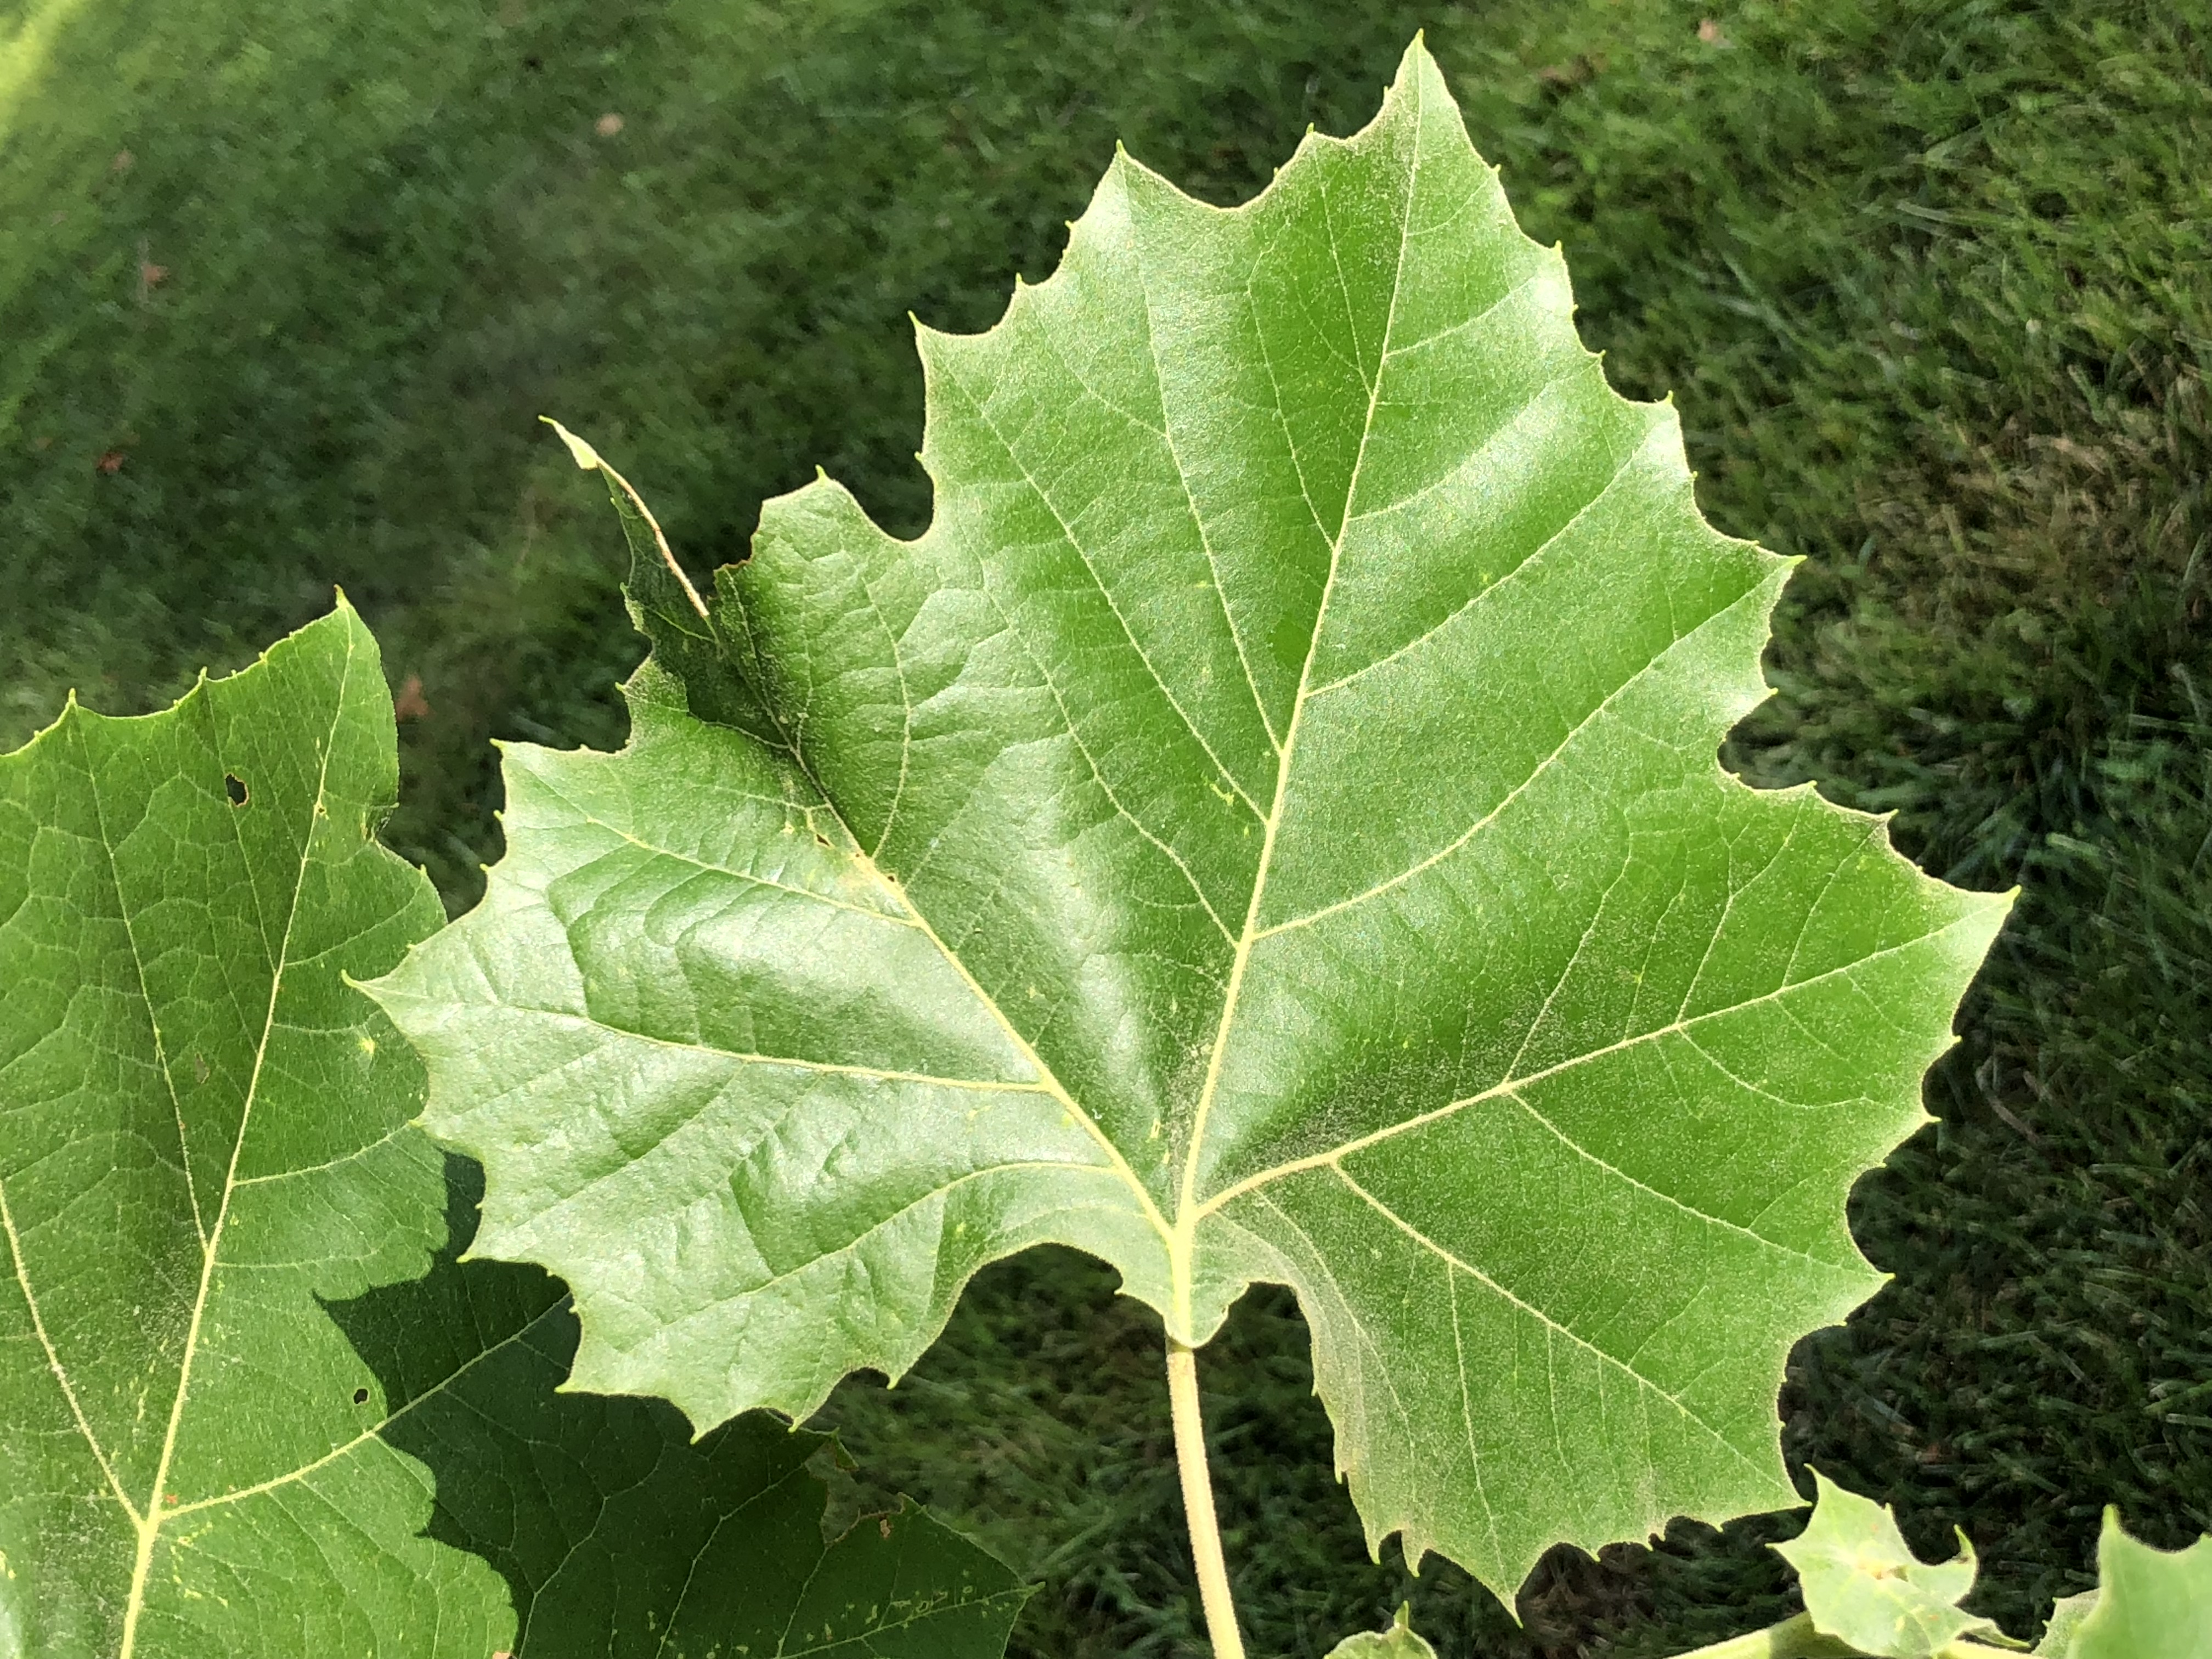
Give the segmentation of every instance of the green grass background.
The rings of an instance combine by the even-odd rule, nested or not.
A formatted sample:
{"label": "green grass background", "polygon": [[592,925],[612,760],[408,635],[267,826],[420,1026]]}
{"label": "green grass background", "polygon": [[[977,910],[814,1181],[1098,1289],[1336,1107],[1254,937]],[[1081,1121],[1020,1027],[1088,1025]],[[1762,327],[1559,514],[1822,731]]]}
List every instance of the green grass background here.
{"label": "green grass background", "polygon": [[[234,668],[347,587],[420,697],[402,727],[404,802],[387,836],[465,907],[498,850],[492,736],[617,746],[614,684],[639,654],[617,604],[620,537],[600,495],[532,422],[548,411],[588,434],[647,491],[695,568],[740,556],[761,501],[828,467],[897,530],[927,520],[909,311],[948,330],[988,326],[1018,273],[1045,276],[1115,139],[1200,195],[1225,204],[1255,191],[1308,125],[1352,131],[1420,25],[1531,233],[1566,244],[1588,336],[1624,391],[1678,397],[1705,509],[1723,528],[1802,556],[1767,664],[1778,693],[1730,744],[1739,770],[1896,813],[1899,844],[1953,880],[2026,892],[1929,1093],[1939,1121],[1857,1190],[1858,1236],[1894,1281],[1849,1324],[1802,1345],[1783,1399],[1790,1455],[1896,1505],[1928,1553],[1963,1526],[1983,1555],[1982,1607],[2026,1635],[2054,1595],[2082,1587],[2102,1504],[2166,1547],[2212,1526],[2212,21],[2203,1],[1503,0],[1484,4],[1123,0],[0,0],[0,747],[51,720],[68,687],[115,712],[160,705],[202,664]],[[847,1505],[908,1489],[968,1525],[1042,1583],[1016,1644],[1034,1655],[1169,1654],[1198,1641],[1155,1330],[1093,1265],[1047,1252],[991,1271],[911,1380],[848,1383],[829,1413],[857,1461]],[[1405,1596],[1445,1655],[1660,1654],[1777,1618],[1789,1607],[1772,1517],[1545,1562],[1520,1597],[1521,1624],[1446,1565],[1370,1564],[1330,1457],[1294,1307],[1257,1294],[1204,1360],[1228,1548],[1256,1653],[1316,1656]]]}

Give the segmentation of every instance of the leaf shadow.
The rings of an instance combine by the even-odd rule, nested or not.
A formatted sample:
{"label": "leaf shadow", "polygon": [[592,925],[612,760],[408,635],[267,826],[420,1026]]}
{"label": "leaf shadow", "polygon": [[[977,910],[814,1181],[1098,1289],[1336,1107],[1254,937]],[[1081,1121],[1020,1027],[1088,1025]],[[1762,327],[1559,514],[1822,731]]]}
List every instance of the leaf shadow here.
{"label": "leaf shadow", "polygon": [[450,1154],[446,1161],[447,1241],[425,1276],[325,1305],[382,1389],[380,1438],[428,1469],[435,1497],[426,1536],[484,1559],[508,1583],[518,1619],[514,1652],[526,1659],[655,1651],[674,1619],[774,1652],[799,1594],[823,1557],[824,1486],[806,1467],[830,1440],[758,1413],[737,1419],[695,1442],[681,1413],[660,1400],[561,1392],[578,1340],[578,1324],[562,1283],[537,1267],[489,1260],[459,1261],[477,1231],[483,1175],[474,1161]]}

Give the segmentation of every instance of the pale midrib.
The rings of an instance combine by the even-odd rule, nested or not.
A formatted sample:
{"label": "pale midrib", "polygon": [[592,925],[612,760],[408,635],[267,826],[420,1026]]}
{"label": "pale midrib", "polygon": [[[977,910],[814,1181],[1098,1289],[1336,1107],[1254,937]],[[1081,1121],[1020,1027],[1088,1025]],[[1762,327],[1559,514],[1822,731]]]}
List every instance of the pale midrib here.
{"label": "pale midrib", "polygon": [[[803,887],[797,887],[745,871],[738,870],[649,842],[596,814],[541,775],[533,781],[574,813],[582,822],[604,830],[645,853],[690,866],[699,871],[856,914],[866,918],[897,926],[915,926],[909,917],[876,909]],[[805,769],[794,748],[793,759]]]}
{"label": "pale midrib", "polygon": [[1473,1454],[1480,1442],[1474,1422],[1469,1371],[1464,1346],[1464,1334],[1460,1316],[1456,1274],[1446,1273],[1455,1352],[1455,1370],[1458,1380],[1462,1430],[1470,1452],[1469,1462],[1475,1486],[1476,1500],[1484,1513],[1493,1561],[1505,1559],[1500,1539],[1496,1510],[1487,1498],[1482,1457]]}
{"label": "pale midrib", "polygon": [[1674,651],[1759,593],[1755,586],[1668,641],[1667,645],[1625,678],[1570,727],[1551,750],[1489,811],[1452,841],[1406,868],[1356,894],[1260,930],[1255,940],[1302,928],[1368,902],[1408,883],[1462,850],[1547,775],[1574,743]]}
{"label": "pale midrib", "polygon": [[859,582],[890,647],[902,706],[902,729],[901,733],[899,774],[872,856],[879,857],[893,830],[907,787],[913,738],[914,706],[903,665],[903,655],[899,635],[890,626],[865,574],[860,575]]}
{"label": "pale midrib", "polygon": [[1102,795],[1119,817],[1178,869],[1211,921],[1226,940],[1231,937],[1194,872],[1179,851],[1152,829],[1121,799],[1081,732],[1058,682],[1017,629],[995,595],[985,594],[1010,633],[1013,635],[1053,697],[1068,737],[1082,757]]}
{"label": "pale midrib", "polygon": [[[945,1612],[977,1606],[1020,1591],[1003,1591],[967,1601],[941,1601],[917,1607],[904,1618],[864,1625],[856,1634],[832,1640],[826,1644],[817,1644],[793,1648],[789,1645],[794,1625],[823,1567],[826,1565],[836,1546],[827,1546],[802,1583],[777,1641],[775,1659],[803,1659],[803,1656],[823,1652],[860,1638],[904,1629]],[[663,1652],[674,1628],[674,1613],[671,1613],[668,1628],[655,1652]],[[724,1523],[733,1516],[717,1524],[717,1534]],[[690,1581],[687,1577],[686,1593]]]}
{"label": "pale midrib", "polygon": [[[1632,449],[1599,489],[1573,511],[1572,514],[1495,580],[1473,592],[1452,611],[1398,647],[1312,690],[1316,698],[1335,691],[1412,653],[1465,616],[1498,602],[1492,596],[1510,585],[1522,584],[1611,493],[1637,463],[1640,452]],[[1564,380],[1547,381],[1476,447],[1464,462],[1432,484],[1400,501],[1360,514],[1360,520],[1373,520],[1399,512],[1431,493],[1446,489],[1474,463],[1484,460],[1491,449]]]}
{"label": "pale midrib", "polygon": [[355,659],[355,641],[349,633],[343,665],[333,699],[331,717],[319,762],[313,807],[307,817],[297,872],[274,963],[266,1009],[216,1217],[204,1245],[202,1269],[187,1329],[177,1387],[148,1504],[137,1522],[139,1536],[118,1659],[132,1659],[155,1542],[164,1521],[161,1503],[189,1394],[191,1376],[231,1200],[236,1187],[236,1170],[251,1126],[260,1078],[272,1031],[307,871],[313,860],[316,822],[324,817],[330,759],[336,746]]}
{"label": "pale midrib", "polygon": [[779,1657],[787,1653],[793,1624],[805,1607],[814,1583],[828,1559],[829,1551],[825,1550],[808,1571],[777,1638],[776,1654]]}
{"label": "pale midrib", "polygon": [[998,1024],[1036,1069],[1048,1092],[1060,1102],[1066,1114],[1095,1139],[1138,1200],[1152,1225],[1164,1239],[1170,1236],[1168,1225],[1146,1185],[1137,1177],[1124,1155],[1093,1117],[1075,1101],[1045,1061],[1003,1012],[997,1001],[974,976],[965,963],[945,944],[925,915],[868,860],[866,865],[886,892],[905,903],[915,921]]}
{"label": "pale midrib", "polygon": [[[178,1132],[179,1164],[193,1217],[195,1235],[206,1249],[208,1235],[191,1170],[187,1131],[144,971],[143,962],[114,861],[114,850],[99,787],[97,772],[79,729],[75,734],[121,925],[130,951],[142,1005],[146,1008],[156,1064],[170,1101]],[[36,1335],[75,1423],[118,1503],[136,1528],[143,1531],[146,1516],[131,1503],[84,1411],[45,1324],[20,1238],[5,1198],[4,1186],[0,1184],[0,1226],[9,1240],[12,1266]]]}
{"label": "pale midrib", "polygon": [[[1053,1158],[1007,1158],[963,1172],[926,1190],[889,1210],[844,1243],[770,1273],[769,1277],[726,1293],[709,1306],[746,1301],[772,1291],[819,1267],[823,1263],[846,1258],[924,1206],[946,1197],[974,1183],[992,1180],[1009,1171],[1057,1170],[1075,1174],[1108,1173],[1093,1165]],[[748,1216],[745,1223],[757,1249],[758,1234]],[[811,1412],[793,1413],[796,1420],[804,1422]]]}
{"label": "pale midrib", "polygon": [[[1401,238],[1391,292],[1358,448],[1346,487],[1337,532],[1331,539],[1329,565],[1286,728],[1254,884],[1185,1148],[1176,1231],[1170,1241],[1170,1279],[1176,1320],[1189,1328],[1196,1226],[1203,1213],[1196,1195],[1198,1165],[1254,944],[1285,806],[1314,665],[1340,570],[1344,538],[1352,523],[1389,359],[1419,182],[1425,100],[1417,76],[1413,125],[1413,153],[1401,220]],[[1333,259],[1336,258],[1333,221],[1328,230]],[[1345,293],[1348,322],[1352,313],[1348,289]]]}
{"label": "pale midrib", "polygon": [[[901,1619],[883,1620],[865,1626],[860,1635],[871,1638],[889,1632],[905,1630],[945,1614],[980,1607],[1012,1597],[1026,1598],[1026,1592],[1018,1589],[994,1592],[964,1601],[940,1600],[916,1607],[914,1612]],[[827,1647],[818,1644],[797,1648],[780,1647],[775,1659],[801,1659],[845,1646],[860,1637],[838,1638]]]}
{"label": "pale midrib", "polygon": [[318,1163],[237,1179],[232,1185],[240,1188],[293,1180],[338,1169],[368,1157],[408,1133],[415,1126],[403,1121],[373,1140],[339,1156]]}

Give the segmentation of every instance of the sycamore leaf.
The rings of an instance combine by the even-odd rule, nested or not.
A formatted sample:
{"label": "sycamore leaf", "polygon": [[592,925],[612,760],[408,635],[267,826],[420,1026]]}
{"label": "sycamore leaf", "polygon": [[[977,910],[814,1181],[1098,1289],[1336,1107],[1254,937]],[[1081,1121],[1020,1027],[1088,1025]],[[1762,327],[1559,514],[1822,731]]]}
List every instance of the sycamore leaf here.
{"label": "sycamore leaf", "polygon": [[2035,1654],[2038,1659],[2197,1659],[2212,1651],[2212,1534],[2178,1552],[2163,1552],[2131,1538],[2121,1528],[2116,1509],[2106,1508],[2099,1547],[2100,1584],[2094,1591],[2059,1601]]}
{"label": "sycamore leaf", "polygon": [[2070,1659],[2075,1650],[2074,1645],[2081,1624],[2094,1608],[2099,1599],[2097,1591],[2094,1589],[2057,1600],[2041,1638],[2033,1650],[2034,1659]]}
{"label": "sycamore leaf", "polygon": [[897,1650],[919,1641],[995,1654],[1020,1598],[1004,1568],[921,1516],[891,1517],[825,1547],[820,1486],[799,1469],[813,1445],[754,1419],[696,1446],[667,1407],[555,1395],[574,1335],[561,1287],[530,1269],[431,1260],[449,1233],[447,1161],[409,1121],[422,1100],[420,1063],[345,975],[380,973],[441,919],[428,884],[373,840],[396,785],[393,717],[372,638],[344,604],[246,670],[146,719],[108,720],[76,708],[0,767],[0,1656],[370,1655],[410,1659],[659,1655],[672,1632],[699,1651],[736,1636],[759,1655]]}
{"label": "sycamore leaf", "polygon": [[1328,1659],[1437,1659],[1433,1647],[1410,1627],[1409,1605],[1401,1603],[1391,1625],[1385,1632],[1362,1632],[1342,1640],[1331,1650]]}
{"label": "sycamore leaf", "polygon": [[1918,1084],[2009,901],[1929,881],[1891,851],[1881,824],[1800,791],[1754,793],[1720,770],[1717,744],[1763,692],[1757,663],[1786,562],[1701,521],[1672,408],[1621,400],[1576,337],[1563,257],[1524,239],[1418,41],[1373,124],[1349,141],[1312,136],[1256,201],[1218,210],[1117,155],[1053,276],[981,337],[921,333],[935,521],[916,542],[891,539],[826,478],[764,507],[752,559],[721,573],[702,616],[625,487],[635,617],[653,643],[620,755],[507,750],[507,852],[482,905],[374,989],[431,1066],[430,1128],[487,1165],[483,1254],[544,1263],[575,1289],[580,1385],[665,1395],[702,1426],[762,1404],[804,1418],[852,1370],[904,1371],[984,1263],[1047,1239],[1094,1251],[1187,1342],[1203,1343],[1251,1281],[1292,1285],[1314,1333],[1316,1376],[1370,1538],[1441,1550],[1504,1590],[1547,1548],[1788,1504],[1774,1401],[1788,1348],[1879,1283],[1846,1231],[1847,1188],[1922,1121]]}
{"label": "sycamore leaf", "polygon": [[1882,1659],[1932,1659],[1963,1635],[2001,1634],[1990,1621],[1962,1610],[1958,1604],[1972,1588],[1978,1567],[1970,1540],[1960,1533],[1960,1554],[1949,1562],[1930,1565],[1914,1557],[1887,1508],[1838,1486],[1815,1471],[1817,1495],[1812,1519],[1798,1538],[1773,1546],[1796,1570],[1815,1631]]}

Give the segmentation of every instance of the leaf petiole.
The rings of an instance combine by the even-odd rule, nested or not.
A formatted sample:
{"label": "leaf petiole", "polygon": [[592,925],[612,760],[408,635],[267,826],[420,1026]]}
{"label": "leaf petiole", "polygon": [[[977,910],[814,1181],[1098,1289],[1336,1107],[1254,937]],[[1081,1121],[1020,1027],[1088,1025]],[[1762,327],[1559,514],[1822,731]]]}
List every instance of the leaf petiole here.
{"label": "leaf petiole", "polygon": [[1181,1484],[1204,1613],[1215,1659],[1244,1659],[1216,1516],[1206,1449],[1194,1350],[1170,1335],[1167,1341],[1167,1362],[1172,1419]]}

